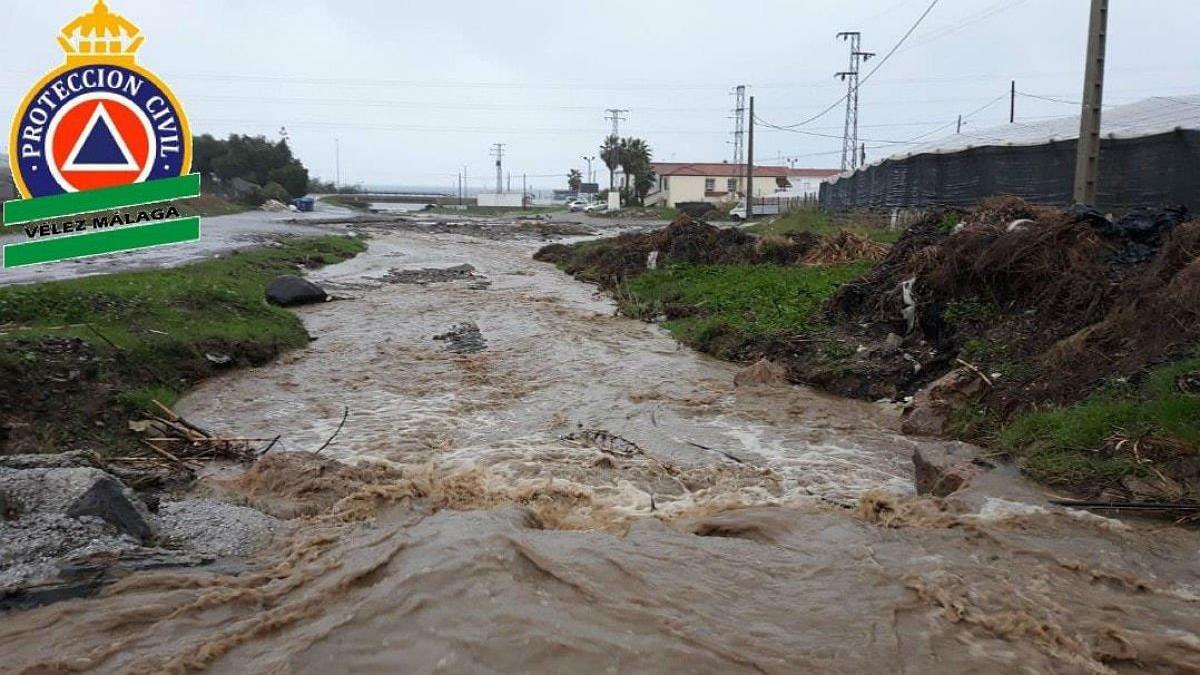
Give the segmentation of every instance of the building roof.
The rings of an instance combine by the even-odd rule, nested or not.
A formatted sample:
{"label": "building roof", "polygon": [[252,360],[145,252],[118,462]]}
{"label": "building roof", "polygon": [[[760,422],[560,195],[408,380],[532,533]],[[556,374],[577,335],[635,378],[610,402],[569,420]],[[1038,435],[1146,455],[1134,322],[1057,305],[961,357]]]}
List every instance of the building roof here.
{"label": "building roof", "polygon": [[[736,165],[726,162],[700,163],[654,162],[651,166],[658,176],[692,176],[715,177],[739,177],[745,175],[745,165]],[[754,166],[754,177],[788,177],[789,168],[781,166]]]}

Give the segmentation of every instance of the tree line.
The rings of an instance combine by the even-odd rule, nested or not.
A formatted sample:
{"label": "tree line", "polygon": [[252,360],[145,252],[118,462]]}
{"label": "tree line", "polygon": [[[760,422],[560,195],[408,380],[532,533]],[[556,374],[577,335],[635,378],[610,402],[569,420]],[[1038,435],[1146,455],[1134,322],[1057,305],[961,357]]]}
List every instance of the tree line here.
{"label": "tree line", "polygon": [[205,176],[215,178],[227,183],[239,178],[259,186],[259,194],[238,195],[242,198],[254,201],[273,199],[283,202],[310,193],[310,173],[292,153],[285,134],[276,142],[261,136],[231,134],[227,139],[218,139],[208,134],[194,137],[192,171]]}
{"label": "tree line", "polygon": [[[619,167],[623,172],[623,179],[620,188],[623,203],[636,201],[641,204],[654,185],[656,177],[652,167],[652,148],[641,138],[620,138],[614,135],[609,135],[600,146],[600,156],[610,173],[610,190],[618,189],[615,178],[616,171]],[[568,184],[571,190],[578,191],[582,183],[582,176],[578,170],[572,169],[568,174]]]}

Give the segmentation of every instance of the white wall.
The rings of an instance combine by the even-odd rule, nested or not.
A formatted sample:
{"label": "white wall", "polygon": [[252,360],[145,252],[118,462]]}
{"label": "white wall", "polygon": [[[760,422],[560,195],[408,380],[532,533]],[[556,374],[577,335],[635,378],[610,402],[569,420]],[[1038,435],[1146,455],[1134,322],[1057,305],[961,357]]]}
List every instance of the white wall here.
{"label": "white wall", "polygon": [[522,198],[522,194],[517,192],[510,193],[481,193],[477,195],[478,206],[483,207],[512,207],[519,208],[523,207]]}
{"label": "white wall", "polygon": [[[745,184],[745,177],[730,176],[664,176],[667,180],[667,187],[664,191],[666,206],[674,206],[680,202],[689,202],[706,201],[717,203],[721,201],[721,197],[706,197],[706,181],[710,179],[714,181],[713,191],[725,193],[728,189],[727,181],[732,178],[738,180],[739,189]],[[779,186],[775,177],[756,176],[753,180],[753,193],[755,197],[774,197]],[[729,195],[725,199],[732,200],[734,195]]]}

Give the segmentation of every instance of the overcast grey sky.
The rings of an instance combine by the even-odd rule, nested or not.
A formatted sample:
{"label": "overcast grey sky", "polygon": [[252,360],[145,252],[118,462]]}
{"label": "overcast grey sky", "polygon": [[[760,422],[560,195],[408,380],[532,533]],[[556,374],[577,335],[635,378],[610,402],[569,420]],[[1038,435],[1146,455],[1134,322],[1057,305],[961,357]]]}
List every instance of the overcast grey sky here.
{"label": "overcast grey sky", "polygon": [[[542,188],[560,187],[569,168],[582,168],[608,130],[604,108],[630,108],[622,133],[646,138],[660,161],[719,161],[731,158],[731,87],[748,84],[762,118],[776,124],[795,123],[818,112],[845,92],[833,74],[847,66],[847,46],[833,37],[840,30],[862,30],[865,49],[885,54],[929,4],[930,0],[685,0],[383,2],[332,0],[109,0],[110,8],[139,24],[148,38],[138,60],[164,78],[182,99],[196,133],[275,135],[286,125],[296,152],[316,175],[333,177],[335,138],[340,138],[343,181],[450,186],[465,164],[475,189],[495,180],[488,149],[493,142],[508,143],[507,169]],[[1023,92],[1078,102],[1081,93],[1088,0],[941,0],[922,26],[862,90],[861,136],[871,140],[873,157],[902,148],[873,141],[903,141],[935,130],[998,98],[1003,98],[968,120],[977,128],[1007,122],[1009,80],[1015,78]],[[1195,0],[1112,0],[1107,103],[1129,102],[1154,95],[1200,93],[1200,53],[1195,49],[1200,3]],[[10,111],[36,79],[64,58],[54,39],[60,26],[89,8],[92,0],[47,0],[36,3],[4,0],[0,15],[7,30],[0,48],[0,93]],[[837,167],[841,140],[759,129],[755,154],[761,163],[794,156],[802,166]],[[1018,119],[1077,113],[1071,104],[1022,97],[1018,101]],[[840,135],[843,110],[839,108],[803,128],[818,134]]]}

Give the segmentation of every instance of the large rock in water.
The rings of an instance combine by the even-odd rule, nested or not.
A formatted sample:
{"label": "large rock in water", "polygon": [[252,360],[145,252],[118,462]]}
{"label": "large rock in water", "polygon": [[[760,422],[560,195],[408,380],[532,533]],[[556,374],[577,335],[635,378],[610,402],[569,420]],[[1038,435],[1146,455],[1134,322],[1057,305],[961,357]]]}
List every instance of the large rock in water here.
{"label": "large rock in water", "polygon": [[293,275],[286,275],[277,278],[269,283],[265,292],[267,301],[272,304],[286,307],[325,302],[329,296],[324,290],[315,284],[301,277]]}

